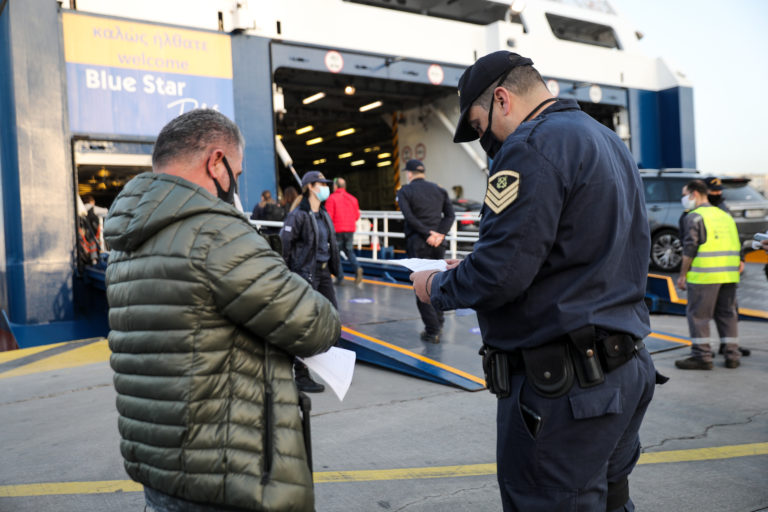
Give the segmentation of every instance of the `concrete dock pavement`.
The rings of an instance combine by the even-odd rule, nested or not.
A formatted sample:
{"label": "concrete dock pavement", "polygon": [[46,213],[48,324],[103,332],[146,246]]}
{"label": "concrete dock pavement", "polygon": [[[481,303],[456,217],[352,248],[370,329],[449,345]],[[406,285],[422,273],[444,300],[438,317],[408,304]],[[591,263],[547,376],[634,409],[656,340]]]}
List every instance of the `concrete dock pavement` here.
{"label": "concrete dock pavement", "polygon": [[[500,505],[495,475],[495,398],[486,391],[469,392],[358,363],[352,386],[343,403],[330,392],[314,395],[312,419],[317,511],[497,511]],[[0,354],[0,511],[143,511],[143,496],[138,485],[128,479],[122,467],[111,369],[107,364],[108,350],[104,341],[87,340],[66,348],[43,348],[34,353]],[[638,511],[756,511],[768,508],[768,323],[741,322],[741,343],[753,351],[738,370],[725,369],[719,356],[712,371],[679,371],[672,364],[688,352],[683,348],[653,355],[659,371],[672,379],[658,388],[641,431],[645,452],[630,479],[632,496]],[[683,335],[688,330],[683,317],[652,316],[653,330]],[[45,357],[46,349],[59,351]]]}

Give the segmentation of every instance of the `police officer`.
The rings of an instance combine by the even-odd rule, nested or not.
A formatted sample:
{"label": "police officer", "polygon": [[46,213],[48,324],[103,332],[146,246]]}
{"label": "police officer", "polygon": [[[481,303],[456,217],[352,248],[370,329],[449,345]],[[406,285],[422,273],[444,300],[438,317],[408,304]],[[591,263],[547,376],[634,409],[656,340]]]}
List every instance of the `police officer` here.
{"label": "police officer", "polygon": [[[397,200],[405,221],[406,249],[408,258],[443,259],[445,254],[445,235],[454,223],[455,214],[447,192],[437,185],[424,179],[425,171],[424,163],[416,159],[412,159],[407,162],[405,167],[408,183],[397,192]],[[435,309],[432,305],[417,300],[417,307],[426,329],[420,335],[422,341],[429,343],[439,343],[439,338],[444,320],[442,311]]]}
{"label": "police officer", "polygon": [[412,273],[416,296],[442,310],[475,308],[484,342],[481,352],[488,388],[497,395],[497,471],[504,511],[564,511],[635,510],[629,496],[627,477],[640,455],[639,427],[653,394],[656,372],[642,340],[650,331],[644,296],[650,244],[641,179],[628,148],[615,133],[580,111],[576,100],[553,98],[530,59],[501,50],[483,57],[465,71],[459,81],[460,117],[453,142],[479,141],[492,161],[480,228],[480,239],[463,262],[449,261],[449,271]]}
{"label": "police officer", "polygon": [[680,275],[677,282],[679,289],[689,289],[686,311],[692,343],[691,357],[675,361],[676,368],[690,370],[709,370],[713,368],[713,353],[710,347],[710,319],[715,320],[725,359],[725,367],[733,369],[739,367],[741,353],[738,346],[738,315],[736,301],[736,290],[743,264],[740,260],[740,241],[735,223],[730,214],[710,204],[708,198],[708,186],[702,180],[692,180],[683,189],[682,203],[684,207],[691,210],[683,220],[683,258]]}

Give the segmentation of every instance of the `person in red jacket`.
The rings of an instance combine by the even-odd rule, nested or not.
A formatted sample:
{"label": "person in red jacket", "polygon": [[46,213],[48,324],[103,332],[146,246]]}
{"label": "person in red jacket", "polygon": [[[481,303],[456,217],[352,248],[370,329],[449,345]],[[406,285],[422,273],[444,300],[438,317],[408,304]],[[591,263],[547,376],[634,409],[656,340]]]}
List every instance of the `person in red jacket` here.
{"label": "person in red jacket", "polygon": [[[325,205],[334,225],[339,248],[355,268],[355,285],[362,281],[363,271],[357,260],[353,247],[353,238],[356,227],[356,222],[360,217],[358,200],[346,190],[346,181],[342,178],[337,178],[335,182],[336,188],[327,200]],[[343,284],[343,275],[338,275],[336,283]]]}

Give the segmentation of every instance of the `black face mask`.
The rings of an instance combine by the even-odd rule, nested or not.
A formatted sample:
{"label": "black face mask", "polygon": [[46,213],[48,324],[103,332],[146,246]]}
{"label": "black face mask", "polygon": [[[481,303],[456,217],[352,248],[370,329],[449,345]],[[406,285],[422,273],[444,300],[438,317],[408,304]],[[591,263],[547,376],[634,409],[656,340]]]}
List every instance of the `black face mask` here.
{"label": "black face mask", "polygon": [[213,178],[217,193],[218,198],[234,206],[235,203],[234,198],[237,191],[237,182],[225,156],[221,158],[227,170],[229,176],[230,184],[228,191],[224,191],[217,179]]}
{"label": "black face mask", "polygon": [[708,197],[709,203],[714,206],[718,206],[721,202],[722,203],[723,199],[722,195],[717,195],[709,194]]}
{"label": "black face mask", "polygon": [[[492,132],[492,128],[493,98],[489,110],[488,125],[479,142],[489,158],[493,159],[503,145],[503,142],[496,139]],[[543,106],[548,103],[558,101],[558,98],[548,98],[535,107],[523,120],[521,124],[527,121]],[[507,75],[505,74],[496,86],[499,87],[504,81]]]}

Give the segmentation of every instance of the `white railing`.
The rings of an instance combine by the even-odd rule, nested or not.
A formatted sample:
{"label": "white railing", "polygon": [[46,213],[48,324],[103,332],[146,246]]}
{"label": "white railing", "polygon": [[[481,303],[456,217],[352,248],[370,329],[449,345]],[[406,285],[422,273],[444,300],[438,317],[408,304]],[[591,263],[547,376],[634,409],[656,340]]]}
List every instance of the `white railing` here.
{"label": "white railing", "polygon": [[[399,211],[375,211],[367,210],[361,212],[361,218],[358,222],[354,237],[354,242],[359,251],[363,245],[370,245],[372,250],[372,258],[357,258],[362,261],[378,261],[379,247],[389,247],[389,239],[405,239],[405,234],[401,231],[390,231],[390,220],[396,220],[403,221],[403,214]],[[459,250],[458,243],[474,244],[478,239],[478,233],[473,231],[458,231],[459,222],[479,222],[480,216],[478,212],[457,212],[454,222],[446,237],[449,243],[448,253],[452,259],[462,258],[472,251]],[[283,223],[278,221],[251,220],[251,225],[258,226],[282,227]],[[379,243],[383,240],[383,245]]]}

